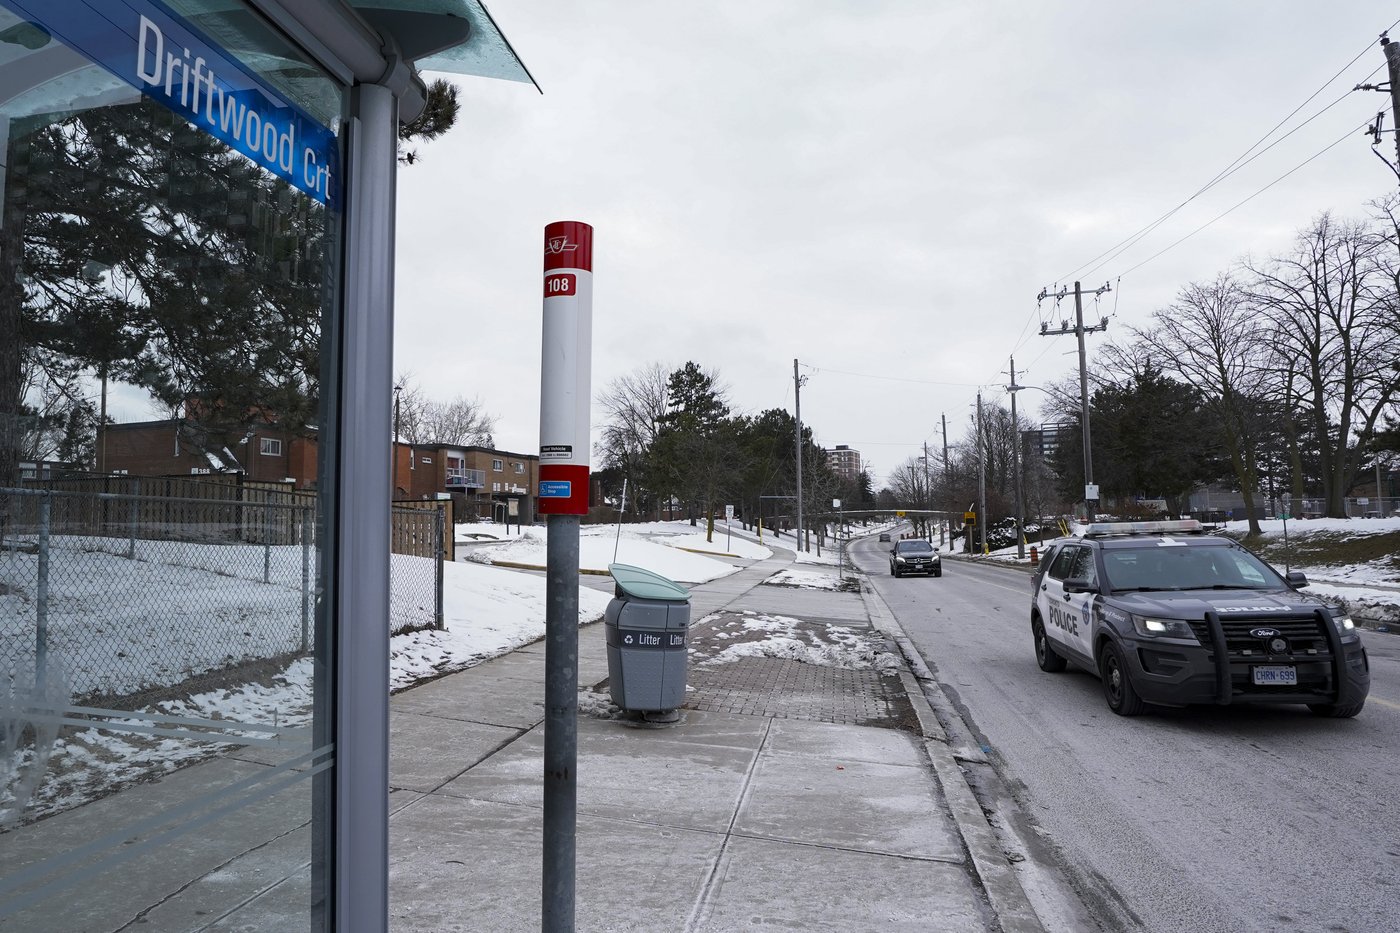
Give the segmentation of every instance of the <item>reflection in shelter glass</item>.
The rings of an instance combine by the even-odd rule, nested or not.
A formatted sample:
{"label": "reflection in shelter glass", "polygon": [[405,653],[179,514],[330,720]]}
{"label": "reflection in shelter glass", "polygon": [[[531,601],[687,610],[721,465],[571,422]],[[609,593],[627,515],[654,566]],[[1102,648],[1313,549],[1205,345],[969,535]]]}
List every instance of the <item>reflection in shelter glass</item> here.
{"label": "reflection in shelter glass", "polygon": [[[305,482],[255,479],[251,464],[287,456],[336,415],[322,391],[322,339],[337,303],[339,216],[334,196],[318,198],[166,105],[66,33],[56,4],[49,22],[42,4],[0,0],[0,141],[4,155],[0,225],[0,930],[116,929],[137,922],[190,930],[223,921],[251,929],[321,929],[327,880],[324,790],[332,764],[322,552],[331,531],[325,479],[318,481],[313,457]],[[342,90],[239,2],[185,2],[148,11],[193,32],[243,68],[242,77],[312,122],[338,147]],[[137,412],[143,432],[113,424],[108,405],[118,398]],[[97,39],[118,48],[139,32],[133,25]],[[133,19],[146,4],[121,5]]]}

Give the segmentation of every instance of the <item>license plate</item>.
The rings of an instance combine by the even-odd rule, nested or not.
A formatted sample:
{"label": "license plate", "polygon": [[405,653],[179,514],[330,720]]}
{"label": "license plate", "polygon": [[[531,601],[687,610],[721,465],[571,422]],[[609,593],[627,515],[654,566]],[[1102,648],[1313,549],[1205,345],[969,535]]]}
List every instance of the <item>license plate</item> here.
{"label": "license plate", "polygon": [[1297,686],[1296,666],[1257,666],[1252,669],[1252,681],[1254,685],[1276,685]]}

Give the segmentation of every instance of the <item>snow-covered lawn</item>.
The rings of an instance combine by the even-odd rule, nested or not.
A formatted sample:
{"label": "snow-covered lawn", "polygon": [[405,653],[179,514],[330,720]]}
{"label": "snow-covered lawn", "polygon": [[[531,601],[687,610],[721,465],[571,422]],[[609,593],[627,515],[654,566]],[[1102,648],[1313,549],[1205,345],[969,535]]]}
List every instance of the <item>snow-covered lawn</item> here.
{"label": "snow-covered lawn", "polygon": [[[536,640],[544,635],[545,578],[477,563],[444,564],[444,630],[427,630],[392,637],[390,688],[395,691],[427,678],[463,669]],[[612,597],[608,593],[586,587],[579,587],[579,620],[581,625],[600,619]]]}
{"label": "snow-covered lawn", "polygon": [[[178,683],[192,676],[229,666],[306,652],[312,638],[317,552],[299,545],[271,546],[53,536],[48,554],[45,612],[40,614],[38,547],[22,540],[0,552],[0,669],[34,670],[42,620],[44,651],[62,666],[72,695],[122,695]],[[435,565],[433,559],[391,554],[391,601],[387,630],[398,631],[434,622]]]}
{"label": "snow-covered lawn", "polygon": [[[702,583],[733,573],[739,567],[719,555],[732,555],[745,561],[766,558],[772,554],[768,549],[737,538],[732,539],[727,546],[743,549],[726,551],[725,538],[717,531],[714,542],[705,543],[703,531],[697,534],[687,523],[651,523],[639,525],[622,525],[620,533],[616,526],[591,525],[580,528],[579,569],[603,573],[612,562],[639,566],[681,583]],[[524,528],[524,534],[507,542],[476,546],[466,557],[470,561],[489,563],[496,562],[541,567],[546,563],[548,536],[547,527],[532,526]],[[692,552],[703,548],[716,556],[706,556]]]}
{"label": "snow-covered lawn", "polygon": [[[149,705],[127,717],[107,717],[108,729],[68,729],[54,740],[45,780],[24,815],[28,819],[66,809],[139,780],[147,780],[235,747],[239,742],[195,741],[150,733],[151,725],[178,716],[186,732],[190,727],[216,736],[266,738],[271,726],[284,742],[304,742],[312,710],[312,661],[304,657],[254,682],[242,682]],[[544,634],[545,578],[477,564],[444,564],[444,628],[390,637],[390,686],[395,691],[428,678],[459,670],[537,640]],[[17,742],[27,723],[52,735],[53,723],[34,722],[24,710],[36,700],[31,667],[11,668],[10,678],[0,676],[0,826],[14,816],[14,798],[28,796],[21,784],[37,763],[31,745],[17,751],[4,742]],[[110,587],[95,619],[98,630],[113,626],[106,619],[155,619],[167,611],[165,590],[138,576],[127,585]],[[78,691],[63,673],[66,666],[55,648],[53,675],[44,694],[49,703],[64,708]],[[148,635],[123,640],[131,675],[154,663],[155,637]],[[610,600],[609,594],[581,586],[579,594],[579,624],[599,620]],[[110,555],[90,554],[95,566],[106,568]],[[208,632],[225,622],[204,619]],[[179,568],[162,567],[160,574],[177,573]]]}

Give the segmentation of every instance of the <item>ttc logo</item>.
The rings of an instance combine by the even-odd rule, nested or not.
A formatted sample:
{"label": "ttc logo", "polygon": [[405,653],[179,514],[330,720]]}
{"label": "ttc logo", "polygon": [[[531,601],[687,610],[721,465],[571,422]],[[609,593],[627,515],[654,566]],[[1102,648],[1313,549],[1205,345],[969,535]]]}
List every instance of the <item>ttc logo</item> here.
{"label": "ttc logo", "polygon": [[561,235],[548,237],[546,243],[546,253],[552,255],[558,255],[578,250],[578,244],[569,244],[567,235]]}

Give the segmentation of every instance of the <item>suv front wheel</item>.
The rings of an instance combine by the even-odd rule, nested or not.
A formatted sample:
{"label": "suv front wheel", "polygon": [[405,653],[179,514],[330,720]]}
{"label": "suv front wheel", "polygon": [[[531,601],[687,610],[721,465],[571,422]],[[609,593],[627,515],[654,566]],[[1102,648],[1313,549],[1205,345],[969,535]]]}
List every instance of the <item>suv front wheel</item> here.
{"label": "suv front wheel", "polygon": [[1351,705],[1334,704],[1309,704],[1308,709],[1315,715],[1328,718],[1350,718],[1358,715],[1365,705],[1363,701]]}
{"label": "suv front wheel", "polygon": [[1124,716],[1135,716],[1145,711],[1145,704],[1137,693],[1130,680],[1126,662],[1120,648],[1111,640],[1105,642],[1099,654],[1099,670],[1106,700],[1110,709],[1117,714]]}

